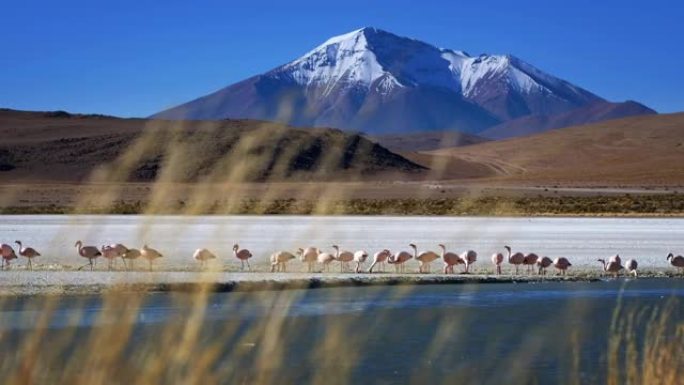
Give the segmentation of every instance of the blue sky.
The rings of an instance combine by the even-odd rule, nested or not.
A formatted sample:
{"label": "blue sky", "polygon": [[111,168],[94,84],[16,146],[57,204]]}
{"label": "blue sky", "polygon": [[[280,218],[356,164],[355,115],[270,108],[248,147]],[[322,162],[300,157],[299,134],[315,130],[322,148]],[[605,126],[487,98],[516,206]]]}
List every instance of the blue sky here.
{"label": "blue sky", "polygon": [[124,116],[144,116],[197,97],[294,59],[330,37],[366,26],[372,26],[448,48],[461,49],[471,53],[511,53],[552,74],[568,80],[610,100],[637,100],[661,112],[684,111],[684,6],[681,1],[617,1],[613,0],[533,1],[520,0],[462,1],[353,0],[332,2],[251,0],[242,5],[235,1],[178,1],[174,0],[64,1],[3,0],[0,20],[0,107],[34,110],[63,110]]}

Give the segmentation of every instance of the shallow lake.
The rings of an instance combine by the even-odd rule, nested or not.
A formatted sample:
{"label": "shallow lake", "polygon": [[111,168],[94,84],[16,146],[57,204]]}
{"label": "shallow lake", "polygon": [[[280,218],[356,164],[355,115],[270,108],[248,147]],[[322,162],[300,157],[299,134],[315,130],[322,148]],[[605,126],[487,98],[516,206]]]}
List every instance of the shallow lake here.
{"label": "shallow lake", "polygon": [[[225,383],[309,383],[328,378],[324,383],[574,383],[606,383],[610,336],[616,331],[611,326],[618,320],[638,313],[647,321],[653,309],[671,308],[666,318],[673,323],[684,322],[684,279],[621,279],[590,283],[578,282],[522,284],[442,285],[403,287],[368,287],[245,293],[219,293],[210,295],[203,306],[198,309],[196,297],[186,293],[162,293],[145,296],[140,306],[132,306],[135,301],[106,301],[96,296],[52,298],[57,303],[44,336],[45,341],[58,341],[69,335],[67,350],[88,347],[97,330],[107,333],[116,325],[128,322],[134,325],[128,349],[133,352],[157,350],[167,334],[185,329],[172,329],[174,323],[187,321],[192,314],[202,313],[198,350],[219,346],[218,366],[231,367],[225,374]],[[45,308],[45,298],[5,299],[0,314],[0,333],[5,336],[0,347],[7,353],[21,345],[39,323]],[[644,339],[646,328],[654,322],[635,322],[631,329],[638,340]],[[129,365],[134,365],[135,355],[131,352]],[[180,341],[180,335],[171,340]]]}

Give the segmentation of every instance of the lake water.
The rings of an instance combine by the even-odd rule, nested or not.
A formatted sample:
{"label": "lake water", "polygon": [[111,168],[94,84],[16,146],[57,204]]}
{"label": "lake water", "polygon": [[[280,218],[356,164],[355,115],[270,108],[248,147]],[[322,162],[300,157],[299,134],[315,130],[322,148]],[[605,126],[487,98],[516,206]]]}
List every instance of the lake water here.
{"label": "lake water", "polygon": [[[380,383],[384,384],[423,383],[605,383],[609,350],[608,345],[614,321],[639,312],[648,320],[652,310],[672,306],[667,321],[681,324],[684,320],[684,279],[621,279],[602,282],[578,282],[522,284],[446,285],[403,287],[369,287],[246,293],[218,293],[209,296],[206,307],[196,308],[196,298],[186,293],[161,293],[146,296],[140,307],[131,306],[131,300],[107,302],[96,296],[59,298],[43,338],[47,341],[60,341],[67,336],[72,343],[59,345],[65,349],[87,348],[96,331],[110,332],[113,326],[128,322],[133,323],[129,359],[120,368],[122,373],[141,361],[133,352],[156,352],[167,330],[174,333],[185,329],[173,329],[174,324],[202,311],[198,352],[219,345],[217,368],[228,368],[221,378],[222,383]],[[42,299],[18,298],[4,301],[0,315],[1,350],[8,354],[33,332],[46,307]],[[637,338],[643,338],[648,323],[635,322],[631,329]]]}
{"label": "lake water", "polygon": [[253,252],[255,261],[266,261],[271,252],[279,249],[294,250],[298,247],[313,245],[330,251],[330,245],[337,244],[343,249],[353,250],[364,249],[372,253],[385,247],[395,251],[408,250],[408,242],[416,243],[420,250],[438,250],[437,243],[444,243],[452,251],[477,250],[481,258],[475,268],[490,268],[489,256],[494,252],[504,252],[503,246],[509,244],[516,251],[531,252],[552,257],[563,256],[570,258],[575,266],[598,266],[594,259],[619,253],[624,259],[636,258],[642,267],[667,268],[666,256],[669,252],[684,253],[684,218],[523,218],[459,217],[396,217],[374,216],[355,217],[347,216],[314,217],[306,216],[109,216],[61,216],[0,216],[0,242],[10,243],[17,239],[38,249],[43,254],[39,262],[72,265],[83,263],[74,247],[75,240],[83,240],[85,244],[99,245],[117,242],[139,248],[144,242],[160,250],[165,256],[159,266],[182,267],[194,263],[190,258],[195,248],[206,247],[233,264],[231,247],[236,242]]}

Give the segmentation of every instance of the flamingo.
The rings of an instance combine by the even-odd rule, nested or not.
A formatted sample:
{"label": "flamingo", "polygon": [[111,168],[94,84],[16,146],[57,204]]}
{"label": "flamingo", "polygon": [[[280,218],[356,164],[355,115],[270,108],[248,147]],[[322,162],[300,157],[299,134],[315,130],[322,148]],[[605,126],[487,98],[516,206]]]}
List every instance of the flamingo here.
{"label": "flamingo", "polygon": [[115,260],[115,258],[121,258],[125,268],[127,268],[126,263],[124,256],[128,251],[129,250],[125,245],[118,243],[114,244],[112,244],[105,246],[105,247],[112,250],[116,253],[116,255],[113,260]]}
{"label": "flamingo", "polygon": [[638,277],[637,268],[638,266],[637,261],[633,259],[626,260],[625,267],[628,272],[628,273],[633,274],[636,279]]}
{"label": "flamingo", "polygon": [[572,265],[567,258],[563,257],[560,257],[555,259],[553,263],[555,268],[559,270],[561,275],[565,276],[566,274],[567,269]]}
{"label": "flamingo", "polygon": [[192,256],[194,260],[198,261],[200,264],[200,269],[201,269],[205,268],[208,261],[212,259],[216,259],[217,258],[215,254],[214,254],[209,250],[205,248],[198,248],[200,249],[196,249]]}
{"label": "flamingo", "polygon": [[523,261],[523,265],[527,266],[528,275],[532,271],[533,267],[536,263],[539,258],[537,254],[533,253],[529,253],[524,256]]}
{"label": "flamingo", "polygon": [[[128,269],[133,269],[134,265],[133,265],[135,260],[139,258],[141,256],[141,252],[139,249],[131,248],[130,247],[122,256],[123,261],[124,259],[124,264],[127,270]],[[129,259],[129,265],[126,265],[125,261]]]}
{"label": "flamingo", "polygon": [[613,255],[615,256],[610,257],[609,262],[614,262],[621,265],[621,259],[619,255],[620,254]]}
{"label": "flamingo", "polygon": [[620,263],[613,260],[611,260],[607,261],[603,259],[598,259],[597,261],[602,263],[604,272],[612,274],[616,277],[618,276],[620,271],[624,268],[623,267]]}
{"label": "flamingo", "polygon": [[501,263],[502,265],[504,259],[504,255],[501,253],[493,253],[491,257],[492,262],[495,266],[495,271],[496,275],[500,275],[502,274]]}
{"label": "flamingo", "polygon": [[360,265],[364,263],[368,257],[368,253],[364,250],[360,250],[355,252],[353,256],[353,260],[356,262],[355,273],[359,274],[360,270]]}
{"label": "flamingo", "polygon": [[[393,256],[389,256],[387,260],[389,264],[395,264],[395,273],[405,273],[405,263],[415,256],[407,251],[402,251],[397,254]],[[414,248],[414,253],[415,255],[416,249],[414,244],[409,244],[410,247]]]}
{"label": "flamingo", "polygon": [[27,258],[28,262],[28,269],[32,271],[32,259],[38,256],[41,256],[41,254],[31,247],[25,247],[23,246],[21,241],[17,240],[15,242],[19,247],[19,254],[22,256]]}
{"label": "flamingo", "polygon": [[368,271],[369,273],[373,273],[373,269],[376,264],[380,264],[381,267],[382,265],[382,270],[384,273],[384,265],[385,263],[391,255],[391,254],[390,250],[386,249],[380,251],[375,253],[373,258],[373,262],[370,267]]}
{"label": "flamingo", "polygon": [[460,254],[460,258],[464,261],[465,265],[465,269],[463,273],[465,274],[469,274],[469,266],[476,262],[477,258],[477,254],[475,251],[471,250],[467,250]]}
{"label": "flamingo", "polygon": [[344,272],[345,268],[348,268],[349,262],[351,262],[354,258],[354,254],[348,251],[340,251],[338,246],[336,245],[332,245],[332,246],[335,250],[335,260],[339,261],[340,263],[340,272]]}
{"label": "flamingo", "polygon": [[153,261],[156,259],[163,257],[163,255],[158,251],[152,248],[151,247],[150,249],[146,243],[141,249],[141,255],[143,258],[148,260],[149,266],[149,270],[152,271],[153,269]]}
{"label": "flamingo", "polygon": [[318,253],[317,260],[319,264],[320,262],[323,266],[323,270],[327,271],[328,273],[330,269],[329,267],[331,262],[335,260],[335,256],[331,254],[326,252]]}
{"label": "flamingo", "polygon": [[94,267],[94,260],[102,255],[100,251],[96,246],[83,246],[83,242],[79,240],[75,243],[75,247],[76,247],[80,256],[88,259],[89,262],[82,266],[77,269],[80,270],[84,267],[90,265],[90,270],[93,271]]}
{"label": "flamingo", "polygon": [[444,244],[437,245],[442,249],[441,257],[444,262],[444,271],[443,269],[444,274],[454,273],[454,266],[460,264],[465,264],[465,261],[461,259],[461,258],[458,254],[451,252],[447,252]]}
{"label": "flamingo", "polygon": [[507,258],[509,263],[514,265],[515,267],[515,275],[518,275],[519,270],[519,266],[523,263],[524,259],[524,255],[519,252],[514,253],[516,254],[511,254],[511,250],[510,246],[504,246],[504,247],[508,252],[508,258]]}
{"label": "flamingo", "polygon": [[2,257],[2,270],[5,270],[5,264],[9,270],[10,265],[10,261],[17,258],[17,257],[14,250],[10,245],[6,244],[0,244],[0,253]]}
{"label": "flamingo", "polygon": [[429,273],[431,264],[433,261],[439,258],[439,255],[434,252],[430,251],[421,252],[419,255],[415,244],[410,245],[414,250],[414,259],[420,262],[419,269],[419,273]]}
{"label": "flamingo", "polygon": [[241,261],[241,270],[244,271],[245,262],[246,263],[249,271],[250,270],[251,272],[251,267],[249,263],[249,260],[252,256],[251,252],[247,249],[239,249],[239,245],[237,243],[233,245],[233,250],[235,257]]}
{"label": "flamingo", "polygon": [[538,275],[546,275],[547,271],[547,268],[553,264],[553,262],[549,257],[545,256],[536,262],[536,264],[538,268]]}
{"label": "flamingo", "polygon": [[276,270],[279,272],[286,272],[286,264],[289,260],[297,258],[292,253],[285,251],[277,251],[270,256],[271,268],[271,272],[275,272]]}
{"label": "flamingo", "polygon": [[307,263],[308,267],[307,271],[310,273],[313,272],[316,263],[320,252],[317,248],[313,247],[308,247],[305,249],[299,248],[297,252],[302,262]]}
{"label": "flamingo", "polygon": [[125,267],[125,261],[123,257],[128,250],[124,245],[120,244],[113,244],[111,245],[103,245],[100,250],[102,254],[108,261],[108,270],[112,270],[112,265],[116,258],[122,258]]}
{"label": "flamingo", "polygon": [[669,253],[667,257],[667,259],[670,263],[673,266],[679,268],[683,273],[684,271],[684,258],[680,255],[674,256],[674,254],[673,253]]}

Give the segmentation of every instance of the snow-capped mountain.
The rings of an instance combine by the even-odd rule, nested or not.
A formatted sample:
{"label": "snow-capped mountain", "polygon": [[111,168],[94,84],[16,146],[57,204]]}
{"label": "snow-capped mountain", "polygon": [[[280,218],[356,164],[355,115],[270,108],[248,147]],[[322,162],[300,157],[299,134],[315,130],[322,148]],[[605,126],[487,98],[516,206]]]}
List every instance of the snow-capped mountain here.
{"label": "snow-capped mountain", "polygon": [[363,131],[374,134],[436,130],[458,130],[475,133],[504,122],[531,115],[545,116],[563,113],[596,103],[607,103],[604,99],[570,83],[552,76],[513,56],[507,55],[489,55],[471,56],[464,52],[438,48],[420,41],[399,36],[374,28],[363,28],[328,40],[296,60],[203,97],[159,113],[153,117],[172,119],[206,119],[247,118],[281,121],[300,126],[326,126]]}

